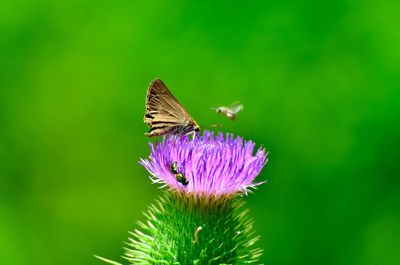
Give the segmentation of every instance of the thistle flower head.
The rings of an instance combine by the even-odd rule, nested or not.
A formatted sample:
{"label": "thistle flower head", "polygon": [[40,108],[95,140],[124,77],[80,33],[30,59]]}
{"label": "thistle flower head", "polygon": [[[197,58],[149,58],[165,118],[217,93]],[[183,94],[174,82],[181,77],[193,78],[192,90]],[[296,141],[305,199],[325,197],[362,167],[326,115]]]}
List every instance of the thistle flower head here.
{"label": "thistle flower head", "polygon": [[208,131],[204,131],[203,135],[197,134],[193,140],[186,136],[174,136],[172,135],[164,137],[162,142],[154,144],[150,143],[150,155],[148,159],[141,159],[140,163],[148,170],[151,175],[151,179],[156,183],[160,183],[172,190],[186,194],[191,194],[197,196],[216,197],[233,195],[241,193],[247,193],[248,190],[262,183],[253,181],[267,162],[267,154],[263,148],[258,149],[253,155],[255,144],[251,141],[245,141],[239,136],[235,138],[230,134],[226,134],[226,138],[221,132],[215,138],[214,133]]}

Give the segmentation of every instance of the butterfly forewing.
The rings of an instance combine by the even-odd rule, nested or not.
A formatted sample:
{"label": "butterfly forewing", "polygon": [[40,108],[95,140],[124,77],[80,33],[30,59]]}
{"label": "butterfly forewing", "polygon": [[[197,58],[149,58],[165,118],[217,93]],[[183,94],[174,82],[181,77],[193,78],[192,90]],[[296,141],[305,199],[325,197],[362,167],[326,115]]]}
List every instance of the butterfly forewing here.
{"label": "butterfly forewing", "polygon": [[146,103],[146,109],[144,118],[144,122],[150,127],[150,131],[146,134],[149,136],[158,136],[170,133],[175,134],[184,134],[193,131],[198,131],[199,127],[190,115],[172,94],[164,83],[160,79],[156,79],[151,82],[147,92]]}

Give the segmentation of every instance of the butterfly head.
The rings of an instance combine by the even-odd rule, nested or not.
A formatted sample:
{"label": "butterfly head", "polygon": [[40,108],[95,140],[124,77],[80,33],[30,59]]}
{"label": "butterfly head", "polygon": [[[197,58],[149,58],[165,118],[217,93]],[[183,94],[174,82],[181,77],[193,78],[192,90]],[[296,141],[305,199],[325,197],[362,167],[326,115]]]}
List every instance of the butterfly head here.
{"label": "butterfly head", "polygon": [[196,123],[194,123],[193,127],[193,131],[198,132],[200,132],[200,126]]}
{"label": "butterfly head", "polygon": [[184,135],[185,134],[193,132],[200,132],[200,127],[193,119],[185,129]]}

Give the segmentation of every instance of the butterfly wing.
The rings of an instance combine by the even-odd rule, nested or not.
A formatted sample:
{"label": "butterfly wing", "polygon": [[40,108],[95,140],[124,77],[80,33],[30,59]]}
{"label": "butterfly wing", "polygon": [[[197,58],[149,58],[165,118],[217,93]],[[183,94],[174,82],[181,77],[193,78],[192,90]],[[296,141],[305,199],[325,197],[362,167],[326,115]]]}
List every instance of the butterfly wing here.
{"label": "butterfly wing", "polygon": [[144,121],[150,127],[150,131],[146,134],[149,136],[158,136],[170,133],[184,133],[198,129],[198,125],[184,108],[172,94],[164,83],[160,79],[156,79],[151,82],[147,92],[146,103],[146,107]]}

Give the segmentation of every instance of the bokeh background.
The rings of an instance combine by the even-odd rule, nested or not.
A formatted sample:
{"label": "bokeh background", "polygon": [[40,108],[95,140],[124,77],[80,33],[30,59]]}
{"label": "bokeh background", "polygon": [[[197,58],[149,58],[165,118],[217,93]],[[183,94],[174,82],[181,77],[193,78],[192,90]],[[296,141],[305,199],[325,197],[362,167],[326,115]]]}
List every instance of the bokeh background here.
{"label": "bokeh background", "polygon": [[[161,77],[200,124],[223,123],[222,131],[233,132],[264,146],[270,151],[270,161],[258,179],[270,181],[246,199],[260,236],[259,246],[265,249],[262,263],[275,265],[326,264],[378,265],[400,264],[400,177],[399,173],[400,123],[400,5],[394,1],[343,0],[329,1],[228,1],[47,1],[1,0],[0,7],[0,264],[26,265],[69,264],[102,264],[93,254],[121,261],[123,243],[146,207],[161,193],[149,180],[145,171],[136,161],[148,155],[147,139],[143,134],[147,129],[143,121],[145,92],[149,83],[155,77]],[[239,99],[246,106],[235,123],[212,112],[209,107],[231,103]]]}

